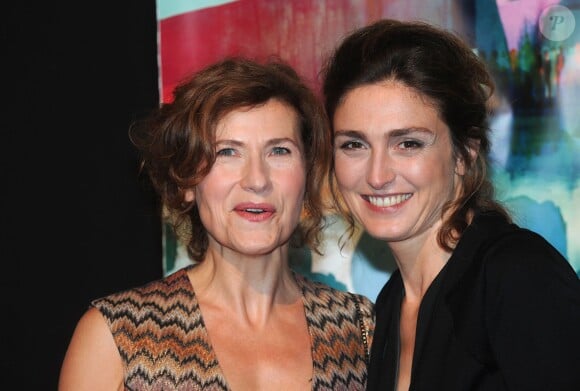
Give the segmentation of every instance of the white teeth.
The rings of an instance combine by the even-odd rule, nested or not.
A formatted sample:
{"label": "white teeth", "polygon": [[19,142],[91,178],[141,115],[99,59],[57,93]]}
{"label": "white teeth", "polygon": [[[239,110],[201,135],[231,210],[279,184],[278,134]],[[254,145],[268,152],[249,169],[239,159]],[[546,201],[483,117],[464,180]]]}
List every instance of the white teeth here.
{"label": "white teeth", "polygon": [[408,194],[401,194],[401,195],[381,197],[369,196],[368,199],[371,204],[375,206],[382,207],[389,207],[400,203],[410,198],[412,194],[406,193]]}
{"label": "white teeth", "polygon": [[263,209],[257,209],[249,208],[244,210],[248,211],[246,212],[255,213],[262,213],[263,211]]}

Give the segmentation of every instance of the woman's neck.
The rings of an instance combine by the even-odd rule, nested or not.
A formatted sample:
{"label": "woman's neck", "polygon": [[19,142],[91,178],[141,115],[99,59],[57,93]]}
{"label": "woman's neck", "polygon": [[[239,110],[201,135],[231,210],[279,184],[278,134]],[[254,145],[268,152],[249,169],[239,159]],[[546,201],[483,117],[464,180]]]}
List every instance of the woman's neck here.
{"label": "woman's neck", "polygon": [[210,250],[203,261],[189,271],[189,277],[196,293],[198,300],[206,305],[221,307],[229,311],[237,313],[252,323],[266,323],[272,311],[279,305],[290,305],[301,299],[301,293],[293,274],[288,264],[287,252],[281,250],[267,256],[245,258],[225,259],[222,252],[217,253]]}
{"label": "woman's neck", "polygon": [[442,248],[438,243],[436,233],[439,229],[434,229],[407,240],[389,244],[401,274],[406,293],[406,297],[410,300],[415,300],[420,302],[428,288],[450,258],[451,253]]}

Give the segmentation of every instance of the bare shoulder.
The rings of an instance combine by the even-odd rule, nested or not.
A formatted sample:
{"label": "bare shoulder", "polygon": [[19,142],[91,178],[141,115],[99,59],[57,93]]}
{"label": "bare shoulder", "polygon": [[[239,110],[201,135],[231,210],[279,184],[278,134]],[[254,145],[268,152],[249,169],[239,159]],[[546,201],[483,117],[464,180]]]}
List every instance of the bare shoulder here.
{"label": "bare shoulder", "polygon": [[123,363],[109,328],[102,314],[95,308],[90,308],[82,316],[76,326],[65,356],[61,370],[58,391],[79,390],[123,390]]}

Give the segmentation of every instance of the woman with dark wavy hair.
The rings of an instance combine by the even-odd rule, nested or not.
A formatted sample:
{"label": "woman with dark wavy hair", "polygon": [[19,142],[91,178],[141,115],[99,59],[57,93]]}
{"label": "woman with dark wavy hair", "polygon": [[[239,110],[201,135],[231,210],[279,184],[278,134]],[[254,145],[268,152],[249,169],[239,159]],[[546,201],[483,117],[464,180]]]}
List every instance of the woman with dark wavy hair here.
{"label": "woman with dark wavy hair", "polygon": [[578,390],[580,385],[580,282],[567,260],[542,237],[513,223],[507,210],[494,199],[493,185],[488,178],[488,155],[490,148],[488,121],[489,100],[494,91],[493,81],[485,65],[465,42],[449,31],[420,21],[381,20],[354,31],[343,40],[332,54],[324,70],[323,92],[334,135],[334,159],[331,183],[337,206],[352,227],[358,223],[372,236],[387,242],[398,266],[376,299],[376,327],[371,353],[368,390]]}
{"label": "woman with dark wavy hair", "polygon": [[131,129],[131,138],[142,154],[143,164],[178,230],[183,236],[188,252],[195,263],[157,281],[94,300],[76,328],[63,363],[59,391],[101,390],[364,390],[367,378],[367,362],[374,324],[371,301],[360,295],[339,291],[296,274],[289,266],[289,246],[307,244],[314,250],[318,248],[324,208],[322,187],[331,162],[330,131],[322,105],[291,67],[280,61],[260,62],[235,57],[210,65],[176,87],[173,100]]}

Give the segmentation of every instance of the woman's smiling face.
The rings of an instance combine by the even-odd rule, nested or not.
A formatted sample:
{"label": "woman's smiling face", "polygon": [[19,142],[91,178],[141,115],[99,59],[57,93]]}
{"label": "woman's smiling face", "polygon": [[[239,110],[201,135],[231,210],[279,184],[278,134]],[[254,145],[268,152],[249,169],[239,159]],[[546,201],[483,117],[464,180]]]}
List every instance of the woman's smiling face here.
{"label": "woman's smiling face", "polygon": [[337,108],[333,119],[335,171],[338,187],[347,205],[355,218],[374,237],[391,242],[402,241],[424,234],[437,234],[443,206],[446,202],[455,198],[464,166],[455,158],[449,128],[441,119],[435,105],[430,103],[428,99],[402,83],[392,80],[379,83],[357,87],[346,94]]}

